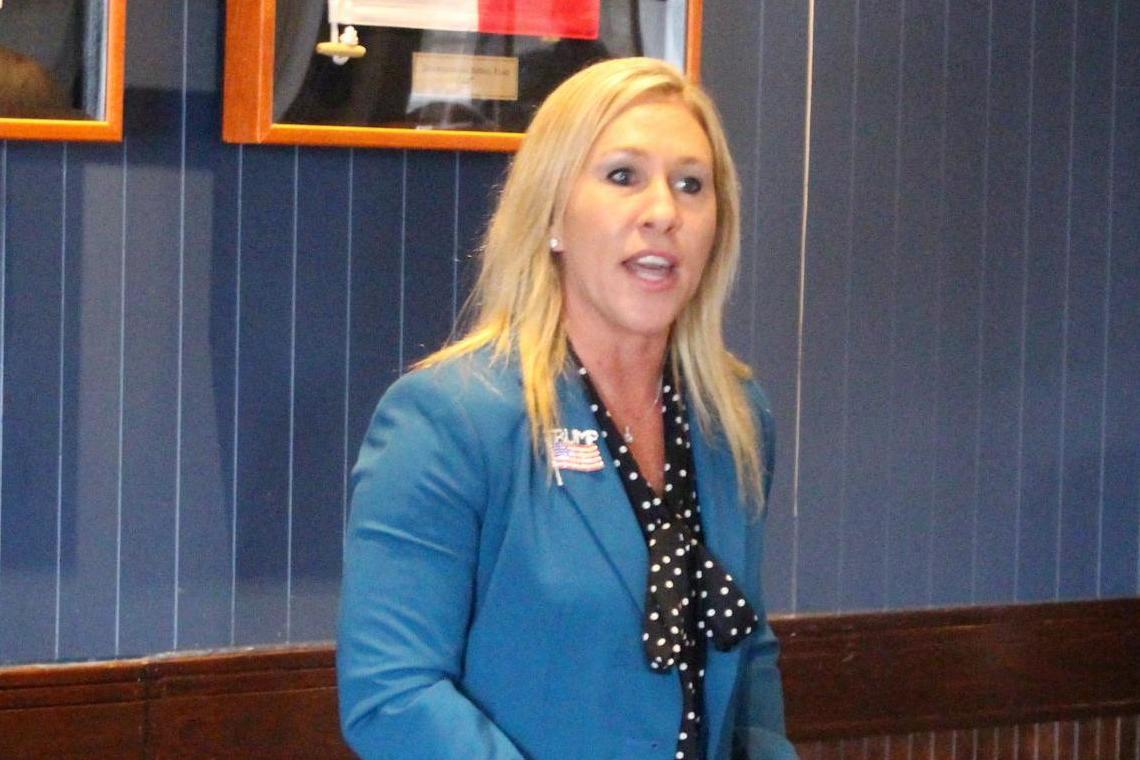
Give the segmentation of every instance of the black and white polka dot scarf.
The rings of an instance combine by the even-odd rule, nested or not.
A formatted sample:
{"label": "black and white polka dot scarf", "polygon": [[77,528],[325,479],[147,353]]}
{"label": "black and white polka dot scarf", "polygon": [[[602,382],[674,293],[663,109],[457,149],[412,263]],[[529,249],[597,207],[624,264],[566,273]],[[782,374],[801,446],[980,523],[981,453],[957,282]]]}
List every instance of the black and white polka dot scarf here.
{"label": "black and white polka dot scarf", "polygon": [[759,626],[758,618],[729,573],[725,571],[701,540],[700,512],[686,410],[681,391],[671,376],[663,379],[661,398],[665,440],[665,460],[662,493],[656,494],[639,472],[637,463],[589,379],[586,369],[577,363],[590,403],[645,539],[650,557],[642,638],[649,668],[664,674],[676,667],[681,681],[682,713],[675,758],[689,760],[702,757],[703,684],[708,640],[721,652],[733,648]]}

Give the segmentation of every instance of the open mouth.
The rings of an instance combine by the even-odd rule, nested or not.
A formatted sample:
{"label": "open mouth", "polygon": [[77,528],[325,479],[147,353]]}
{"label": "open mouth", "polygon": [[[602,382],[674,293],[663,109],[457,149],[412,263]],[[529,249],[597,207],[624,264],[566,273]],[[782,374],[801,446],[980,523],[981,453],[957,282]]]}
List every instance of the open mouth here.
{"label": "open mouth", "polygon": [[654,282],[663,281],[671,275],[676,267],[675,263],[669,258],[660,255],[646,254],[626,260],[623,265],[636,276],[642,279]]}

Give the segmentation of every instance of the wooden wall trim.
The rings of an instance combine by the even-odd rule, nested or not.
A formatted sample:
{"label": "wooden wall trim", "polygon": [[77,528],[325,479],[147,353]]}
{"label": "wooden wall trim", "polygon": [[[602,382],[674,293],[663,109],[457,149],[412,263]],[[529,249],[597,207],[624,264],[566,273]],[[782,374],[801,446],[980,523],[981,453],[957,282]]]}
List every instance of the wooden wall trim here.
{"label": "wooden wall trim", "polygon": [[[858,614],[777,616],[772,623],[781,639],[789,733],[797,743],[846,740],[917,732],[1136,715],[1140,712],[1140,599]],[[0,753],[5,759],[61,756],[150,758],[178,756],[263,758],[318,756],[325,760],[353,757],[340,737],[336,711],[334,651],[330,644],[179,654],[110,662],[0,668]]]}
{"label": "wooden wall trim", "polygon": [[781,641],[789,731],[798,740],[904,733],[945,728],[1005,725],[1140,712],[1140,598],[1103,601],[877,613],[774,618],[773,625]]}
{"label": "wooden wall trim", "polygon": [[98,663],[22,666],[0,670],[0,758],[87,757],[136,758],[207,757],[277,758],[319,755],[324,760],[354,757],[340,738],[336,708],[334,651],[329,644],[180,654]]}

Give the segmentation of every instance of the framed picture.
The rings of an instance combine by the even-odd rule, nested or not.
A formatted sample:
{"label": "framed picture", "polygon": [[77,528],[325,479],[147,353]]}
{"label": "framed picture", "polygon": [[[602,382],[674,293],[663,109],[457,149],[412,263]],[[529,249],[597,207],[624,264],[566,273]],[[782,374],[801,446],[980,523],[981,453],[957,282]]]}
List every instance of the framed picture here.
{"label": "framed picture", "polygon": [[123,75],[126,0],[0,0],[0,139],[118,141],[122,136]]}
{"label": "framed picture", "polygon": [[223,139],[230,142],[499,151],[515,151],[538,104],[563,80],[590,63],[607,58],[643,55],[669,60],[695,78],[699,71],[701,0],[231,0],[227,2]]}

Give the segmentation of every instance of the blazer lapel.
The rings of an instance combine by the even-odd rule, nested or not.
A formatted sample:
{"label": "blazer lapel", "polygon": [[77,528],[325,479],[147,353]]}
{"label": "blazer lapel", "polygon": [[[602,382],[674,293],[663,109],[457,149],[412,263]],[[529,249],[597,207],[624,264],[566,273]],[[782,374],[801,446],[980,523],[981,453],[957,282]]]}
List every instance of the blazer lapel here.
{"label": "blazer lapel", "polygon": [[[611,563],[639,617],[644,615],[644,597],[647,572],[647,549],[636,520],[630,513],[626,496],[602,439],[598,444],[607,467],[595,472],[561,471],[563,486],[554,489],[562,493],[588,527],[600,550]],[[745,573],[746,505],[741,504],[732,457],[724,441],[706,435],[694,419],[691,438],[705,543],[725,568],[735,575]],[[725,654],[710,648],[706,674],[706,705],[710,742],[718,742],[738,673],[741,651],[747,647],[746,643]],[[563,375],[558,383],[562,427],[581,430],[597,430],[598,426],[577,377]]]}
{"label": "blazer lapel", "polygon": [[696,470],[698,493],[706,545],[730,572],[742,572],[744,565],[744,553],[746,537],[742,520],[747,507],[740,503],[734,462],[725,442],[708,438],[698,424],[693,424],[691,436],[693,459]]}
{"label": "blazer lapel", "polygon": [[[615,471],[604,440],[599,438],[597,443],[606,467],[595,472],[560,471],[562,486],[555,489],[564,492],[581,518],[586,523],[598,546],[614,568],[639,616],[643,615],[648,552],[636,520],[629,510],[627,497]],[[575,377],[564,375],[558,380],[561,426],[573,430],[600,430],[581,385]]]}
{"label": "blazer lapel", "polygon": [[[744,587],[745,560],[746,530],[745,505],[741,504],[733,459],[723,439],[708,437],[694,422],[691,438],[703,527],[706,545],[724,568]],[[710,647],[706,672],[707,722],[711,753],[720,737],[737,677],[741,652],[749,646],[746,640],[728,653],[719,652]]]}

